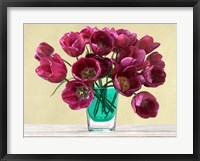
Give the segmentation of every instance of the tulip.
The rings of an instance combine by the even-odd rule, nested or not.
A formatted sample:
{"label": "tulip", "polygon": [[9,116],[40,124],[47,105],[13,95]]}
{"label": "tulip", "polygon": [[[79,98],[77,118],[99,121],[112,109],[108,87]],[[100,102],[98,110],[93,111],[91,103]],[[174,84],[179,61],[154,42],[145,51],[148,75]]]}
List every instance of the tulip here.
{"label": "tulip", "polygon": [[39,61],[40,59],[41,58],[45,56],[49,56],[53,54],[54,50],[54,48],[47,43],[45,42],[41,42],[43,43],[40,43],[38,47],[36,49],[36,53],[34,57]]}
{"label": "tulip", "polygon": [[90,45],[92,49],[93,53],[100,55],[106,55],[110,53],[113,49],[114,45],[114,41],[112,37],[105,31],[104,31],[98,30],[100,31],[96,31],[92,34],[91,38]]}
{"label": "tulip", "polygon": [[112,63],[110,59],[108,58],[93,54],[89,54],[85,56],[88,58],[95,58],[100,64],[101,69],[101,73],[99,77],[101,78],[104,77],[111,71],[112,67]]}
{"label": "tulip", "polygon": [[152,117],[152,118],[156,117],[158,113],[159,105],[156,99],[153,95],[148,92],[140,92],[134,96],[131,102],[132,107],[134,111],[138,115],[143,118],[148,118]]}
{"label": "tulip", "polygon": [[139,49],[144,49],[146,52],[146,54],[150,53],[152,51],[161,45],[159,44],[161,43],[155,42],[154,41],[153,37],[147,35],[143,37],[138,41],[137,46]]}
{"label": "tulip", "polygon": [[98,79],[101,73],[101,68],[100,64],[96,59],[92,58],[81,58],[77,60],[72,66],[72,73],[75,79],[81,81],[85,83],[92,83]]}
{"label": "tulip", "polygon": [[123,95],[128,97],[132,95],[132,94],[140,89],[144,81],[144,77],[141,74],[137,73],[136,67],[133,65],[132,65],[125,67],[118,65],[120,66],[116,66],[113,70],[112,75],[113,84],[117,91]]}
{"label": "tulip", "polygon": [[62,81],[66,78],[67,71],[66,67],[64,63],[58,54],[54,54],[51,58],[51,56],[46,56],[41,58],[40,61],[40,66],[37,67],[36,70],[35,70],[38,75],[39,76],[44,79],[50,82],[54,83],[58,83]]}
{"label": "tulip", "polygon": [[162,68],[166,67],[165,66],[165,62],[160,59],[162,59],[162,55],[157,52],[154,52],[149,55],[148,56],[146,60],[148,60],[149,61],[151,65],[156,66]]}
{"label": "tulip", "polygon": [[65,103],[69,104],[69,107],[73,110],[78,110],[83,108],[87,108],[91,103],[94,97],[94,93],[92,88],[84,83],[79,81],[73,80],[74,81],[70,81],[66,84],[65,88],[62,93],[62,99]]}
{"label": "tulip", "polygon": [[100,30],[99,29],[95,27],[93,28],[92,28],[88,26],[87,26],[80,31],[80,35],[84,40],[86,44],[90,42],[91,34],[92,36],[93,32],[98,31],[96,30]]}
{"label": "tulip", "polygon": [[113,33],[115,40],[115,45],[120,48],[126,48],[131,45],[135,44],[137,41],[137,34],[135,33],[130,33],[128,30],[120,29],[119,30],[118,29],[114,35]]}
{"label": "tulip", "polygon": [[60,44],[62,47],[62,48],[69,56],[73,57],[77,57],[83,53],[85,48],[85,44],[86,45],[83,38],[82,38],[78,32],[67,32],[69,33],[65,33],[65,34],[60,40]]}
{"label": "tulip", "polygon": [[142,73],[145,79],[145,81],[144,85],[148,87],[156,87],[161,85],[165,82],[166,74],[163,69],[163,68],[158,67],[154,66],[149,66],[151,67],[148,67],[142,71]]}
{"label": "tulip", "polygon": [[143,65],[146,53],[143,49],[137,49],[136,47],[132,46],[129,47],[129,48],[121,50],[117,55],[117,59],[116,61],[119,65],[121,62],[121,64],[125,62],[126,59],[126,62],[128,57],[130,61],[131,57],[133,62],[134,59],[134,62],[135,66],[139,69]]}

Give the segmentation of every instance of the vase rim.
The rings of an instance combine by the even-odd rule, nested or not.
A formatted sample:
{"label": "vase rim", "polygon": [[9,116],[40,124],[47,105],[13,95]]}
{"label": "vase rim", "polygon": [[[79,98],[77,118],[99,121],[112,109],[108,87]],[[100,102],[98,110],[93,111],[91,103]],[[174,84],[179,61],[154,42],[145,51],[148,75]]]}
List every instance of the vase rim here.
{"label": "vase rim", "polygon": [[100,87],[94,86],[93,89],[115,89],[114,85],[113,87]]}

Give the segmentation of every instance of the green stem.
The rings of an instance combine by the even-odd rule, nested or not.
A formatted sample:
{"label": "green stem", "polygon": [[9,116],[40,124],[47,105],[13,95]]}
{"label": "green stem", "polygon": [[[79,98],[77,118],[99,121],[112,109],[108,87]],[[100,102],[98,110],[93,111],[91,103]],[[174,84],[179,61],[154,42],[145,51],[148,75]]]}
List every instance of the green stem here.
{"label": "green stem", "polygon": [[65,80],[63,80],[56,88],[50,96],[53,96],[59,87],[67,81]]}
{"label": "green stem", "polygon": [[[113,108],[112,109],[112,110],[116,108],[112,103],[113,102],[111,102],[107,99],[106,98],[106,103],[107,107]],[[102,100],[102,96],[97,92],[94,93],[95,97],[97,97],[101,102]]]}
{"label": "green stem", "polygon": [[97,87],[99,87],[99,86],[96,81],[94,82]]}
{"label": "green stem", "polygon": [[65,81],[69,82],[70,81],[66,78],[65,77]]}
{"label": "green stem", "polygon": [[71,67],[72,65],[67,61],[63,59],[62,60]]}
{"label": "green stem", "polygon": [[[102,109],[102,113],[105,112],[106,107],[107,93],[107,88],[105,88],[104,90],[103,88],[102,95],[102,106],[103,104]],[[105,92],[104,93],[104,91],[105,91]]]}
{"label": "green stem", "polygon": [[100,103],[99,99],[98,99],[95,106],[95,107],[93,115],[94,113],[94,116],[95,118],[98,111],[99,107],[99,103]]}
{"label": "green stem", "polygon": [[102,82],[101,78],[98,79],[100,87],[102,87]]}
{"label": "green stem", "polygon": [[108,82],[108,74],[106,77],[106,85]]}
{"label": "green stem", "polygon": [[108,85],[110,86],[105,86],[108,87],[115,87],[112,85]]}
{"label": "green stem", "polygon": [[[98,112],[99,104],[101,102],[102,103],[102,107],[103,107],[103,99],[101,99],[101,95],[98,95],[97,93],[94,94],[97,99],[96,106],[95,106],[94,116],[96,116],[97,112]],[[108,103],[105,103],[107,108],[107,106],[110,111],[115,111],[110,106]],[[104,108],[103,110],[105,110]],[[97,107],[98,107],[98,108]],[[104,107],[105,108],[105,107]]]}
{"label": "green stem", "polygon": [[114,82],[112,80],[107,82],[104,84],[104,87],[107,87],[108,84]]}

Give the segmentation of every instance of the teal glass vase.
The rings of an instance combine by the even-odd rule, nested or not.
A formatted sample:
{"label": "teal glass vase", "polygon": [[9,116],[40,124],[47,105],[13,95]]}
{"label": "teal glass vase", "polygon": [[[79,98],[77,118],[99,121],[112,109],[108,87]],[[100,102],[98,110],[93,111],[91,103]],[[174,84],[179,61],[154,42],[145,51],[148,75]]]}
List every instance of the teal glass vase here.
{"label": "teal glass vase", "polygon": [[115,130],[116,122],[117,107],[118,99],[118,93],[115,89],[114,87],[100,88],[95,87],[94,90],[94,99],[90,105],[87,109],[87,114],[88,130],[91,131],[113,131]]}

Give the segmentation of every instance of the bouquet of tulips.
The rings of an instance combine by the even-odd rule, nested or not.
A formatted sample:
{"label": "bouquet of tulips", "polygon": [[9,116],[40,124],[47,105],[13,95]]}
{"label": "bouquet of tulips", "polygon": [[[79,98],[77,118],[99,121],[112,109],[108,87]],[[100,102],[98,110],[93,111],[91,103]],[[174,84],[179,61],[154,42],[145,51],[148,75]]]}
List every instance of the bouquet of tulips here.
{"label": "bouquet of tulips", "polygon": [[[137,92],[141,89],[142,85],[154,88],[160,86],[165,82],[166,74],[164,70],[165,64],[160,53],[154,50],[160,46],[160,43],[154,41],[153,37],[147,35],[138,40],[137,34],[124,29],[118,29],[105,27],[101,30],[95,27],[93,28],[88,26],[77,32],[67,32],[61,37],[60,44],[65,53],[70,57],[74,57],[75,62],[72,64],[65,59],[61,58],[59,54],[54,53],[54,48],[45,42],[40,43],[36,50],[35,58],[39,61],[40,65],[35,69],[38,76],[52,83],[60,83],[53,93],[65,82],[65,87],[61,95],[64,102],[67,103],[72,110],[77,110],[88,107],[92,102],[95,96],[94,87],[105,88],[110,87],[114,87],[118,93],[126,97],[133,96],[131,103],[134,112],[143,118],[156,117],[158,113],[159,104],[153,95],[146,91]],[[67,79],[67,66],[70,66],[73,78]]]}

